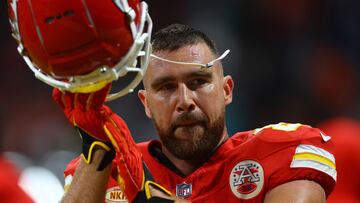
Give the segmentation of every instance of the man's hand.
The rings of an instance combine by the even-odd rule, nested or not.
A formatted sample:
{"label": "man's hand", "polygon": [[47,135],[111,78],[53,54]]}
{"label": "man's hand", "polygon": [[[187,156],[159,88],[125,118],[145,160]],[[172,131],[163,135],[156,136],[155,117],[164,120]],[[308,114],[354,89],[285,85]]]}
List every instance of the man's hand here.
{"label": "man's hand", "polygon": [[104,126],[113,113],[104,103],[107,95],[111,87],[110,83],[99,91],[90,93],[73,93],[65,91],[61,91],[55,88],[53,91],[53,98],[63,111],[69,122],[77,129],[83,140],[83,157],[86,163],[90,164],[92,157],[93,151],[95,147],[99,147],[108,152],[104,157],[104,161],[99,166],[99,170],[102,170],[106,165],[110,164],[115,154],[108,138],[104,130]]}
{"label": "man's hand", "polygon": [[103,141],[108,141],[107,135],[104,133],[103,127],[104,121],[108,115],[107,114],[110,110],[104,104],[107,95],[111,88],[111,84],[109,84],[97,92],[87,93],[73,93],[65,91],[62,91],[56,88],[53,91],[53,98],[63,111],[65,115],[71,124],[76,127],[80,128],[90,135],[96,139]]}
{"label": "man's hand", "polygon": [[[145,173],[146,167],[142,160],[142,156],[137,147],[125,122],[108,107],[104,103],[107,95],[111,87],[110,83],[99,91],[91,93],[78,93],[64,92],[57,89],[53,90],[53,98],[61,108],[71,124],[77,128],[83,140],[83,158],[86,163],[90,164],[96,147],[100,147],[107,152],[104,156],[98,167],[98,171],[102,170],[111,163],[115,154],[115,159],[114,163],[115,169],[112,173],[114,178],[125,193],[130,203],[136,201],[141,202],[145,202],[152,197],[152,192],[150,192],[150,186],[156,187],[157,190],[162,191],[166,196],[170,196],[170,193],[160,186],[151,181],[151,175],[148,171],[146,177]],[[117,154],[111,153],[115,151]]]}

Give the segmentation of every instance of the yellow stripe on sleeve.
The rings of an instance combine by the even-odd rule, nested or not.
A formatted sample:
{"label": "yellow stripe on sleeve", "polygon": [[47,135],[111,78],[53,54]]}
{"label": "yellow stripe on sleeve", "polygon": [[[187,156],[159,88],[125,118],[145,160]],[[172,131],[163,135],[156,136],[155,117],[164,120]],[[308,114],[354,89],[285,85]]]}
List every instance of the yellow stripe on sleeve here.
{"label": "yellow stripe on sleeve", "polygon": [[326,165],[334,169],[336,169],[336,167],[335,163],[331,161],[331,160],[327,158],[316,154],[310,153],[298,153],[293,156],[293,160],[309,160],[318,162]]}

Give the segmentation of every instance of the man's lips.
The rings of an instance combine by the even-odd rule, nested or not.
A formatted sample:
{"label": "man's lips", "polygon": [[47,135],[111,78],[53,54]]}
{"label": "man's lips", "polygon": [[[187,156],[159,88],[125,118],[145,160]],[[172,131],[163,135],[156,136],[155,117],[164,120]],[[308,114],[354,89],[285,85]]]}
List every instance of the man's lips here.
{"label": "man's lips", "polygon": [[196,125],[202,123],[199,121],[181,121],[183,122],[178,122],[173,126],[178,127],[183,127]]}
{"label": "man's lips", "polygon": [[191,113],[185,113],[187,114],[182,114],[178,117],[176,118],[172,124],[172,129],[174,130],[181,127],[185,128],[199,126],[206,126],[206,119],[199,114]]}

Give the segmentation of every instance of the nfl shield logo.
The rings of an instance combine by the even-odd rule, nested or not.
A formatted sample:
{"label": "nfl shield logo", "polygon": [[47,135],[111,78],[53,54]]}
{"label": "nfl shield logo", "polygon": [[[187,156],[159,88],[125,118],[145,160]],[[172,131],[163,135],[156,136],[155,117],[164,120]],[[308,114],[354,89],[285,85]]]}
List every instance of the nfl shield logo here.
{"label": "nfl shield logo", "polygon": [[176,196],[182,198],[186,198],[190,196],[191,196],[192,192],[192,184],[183,183],[181,184],[177,184],[176,187]]}

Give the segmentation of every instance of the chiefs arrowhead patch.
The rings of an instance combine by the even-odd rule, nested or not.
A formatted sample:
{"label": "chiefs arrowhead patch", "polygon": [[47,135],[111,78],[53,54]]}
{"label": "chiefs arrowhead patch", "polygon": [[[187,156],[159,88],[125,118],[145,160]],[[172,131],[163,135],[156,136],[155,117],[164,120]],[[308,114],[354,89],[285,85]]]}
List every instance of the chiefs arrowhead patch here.
{"label": "chiefs arrowhead patch", "polygon": [[235,196],[241,199],[249,199],[254,197],[258,195],[261,191],[263,187],[264,183],[264,172],[262,166],[258,162],[251,160],[244,160],[235,165],[231,171],[229,179],[230,187],[232,191]]}

